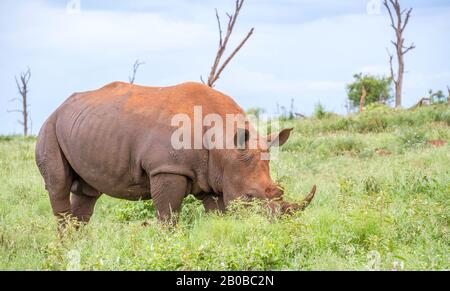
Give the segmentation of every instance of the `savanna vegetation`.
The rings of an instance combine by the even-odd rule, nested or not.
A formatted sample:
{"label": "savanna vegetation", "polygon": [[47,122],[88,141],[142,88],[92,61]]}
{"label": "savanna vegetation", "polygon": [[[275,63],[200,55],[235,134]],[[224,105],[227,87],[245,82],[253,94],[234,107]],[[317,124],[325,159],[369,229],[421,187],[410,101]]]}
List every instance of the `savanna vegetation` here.
{"label": "savanna vegetation", "polygon": [[370,106],[363,113],[344,117],[324,113],[315,118],[283,121],[284,125],[295,127],[295,133],[281,152],[278,160],[272,162],[272,177],[284,185],[288,200],[300,200],[315,183],[318,187],[317,197],[306,211],[289,217],[277,218],[270,215],[259,205],[247,208],[235,203],[227,214],[206,214],[200,203],[190,196],[185,201],[179,224],[173,228],[156,223],[154,208],[151,202],[129,202],[102,196],[90,224],[77,231],[70,227],[59,236],[42,179],[34,163],[34,138],[4,136],[0,138],[0,270],[29,269],[63,270],[70,268],[89,270],[307,270],[315,269],[384,270],[449,270],[450,158],[450,108],[444,105],[407,110],[395,110],[382,106]]}

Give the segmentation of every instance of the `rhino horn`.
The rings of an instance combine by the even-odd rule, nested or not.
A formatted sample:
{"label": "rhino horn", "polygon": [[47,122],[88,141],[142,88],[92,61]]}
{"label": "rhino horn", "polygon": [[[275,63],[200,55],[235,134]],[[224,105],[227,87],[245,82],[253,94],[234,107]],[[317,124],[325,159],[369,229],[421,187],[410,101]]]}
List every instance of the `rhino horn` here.
{"label": "rhino horn", "polygon": [[310,192],[299,205],[299,210],[303,210],[307,208],[315,196],[316,190],[316,185],[314,185]]}
{"label": "rhino horn", "polygon": [[302,211],[306,209],[309,205],[315,196],[316,190],[316,185],[314,185],[310,193],[304,198],[302,202],[298,203],[291,203],[284,201],[274,201],[269,205],[274,213],[277,206],[275,205],[278,205],[279,209],[281,212],[281,214],[285,214],[290,215],[297,211]]}

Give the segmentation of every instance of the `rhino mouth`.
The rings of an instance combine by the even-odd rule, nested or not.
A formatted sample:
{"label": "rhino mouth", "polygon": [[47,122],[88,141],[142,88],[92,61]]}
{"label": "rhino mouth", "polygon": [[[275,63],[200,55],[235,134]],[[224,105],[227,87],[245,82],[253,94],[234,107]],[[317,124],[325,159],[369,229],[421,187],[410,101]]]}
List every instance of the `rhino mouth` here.
{"label": "rhino mouth", "polygon": [[[299,211],[304,211],[311,203],[315,196],[317,188],[315,184],[309,193],[300,203],[294,202],[290,202],[284,201],[282,196],[274,198],[267,200],[267,204],[272,213],[274,214],[291,215]],[[245,203],[248,203],[248,206],[250,206],[251,202],[257,200],[258,195],[249,193],[240,196],[239,200]]]}

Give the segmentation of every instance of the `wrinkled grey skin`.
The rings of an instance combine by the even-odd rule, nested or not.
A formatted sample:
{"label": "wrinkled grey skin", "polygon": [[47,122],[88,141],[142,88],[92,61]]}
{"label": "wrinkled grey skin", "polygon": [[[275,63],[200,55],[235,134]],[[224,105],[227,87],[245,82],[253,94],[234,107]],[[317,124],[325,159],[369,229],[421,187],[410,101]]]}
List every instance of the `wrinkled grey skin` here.
{"label": "wrinkled grey skin", "polygon": [[[153,199],[160,220],[167,220],[180,211],[183,198],[190,193],[202,200],[206,210],[225,210],[229,202],[237,198],[254,199],[280,200],[283,193],[270,177],[269,162],[260,160],[259,155],[265,150],[209,150],[205,149],[191,150],[174,150],[170,142],[174,129],[171,125],[172,115],[179,113],[192,114],[194,105],[203,105],[203,114],[214,113],[224,116],[228,114],[244,114],[243,110],[229,97],[202,84],[188,83],[166,88],[145,87],[116,82],[95,91],[73,94],[46,121],[39,134],[36,147],[36,162],[45,182],[54,214],[58,217],[72,216],[83,222],[88,222],[92,215],[96,201],[104,193],[113,197],[130,200]],[[254,137],[265,141],[269,148],[274,139],[281,145],[288,139],[291,129],[266,138]],[[296,205],[279,202],[282,209],[302,209],[304,205]]]}

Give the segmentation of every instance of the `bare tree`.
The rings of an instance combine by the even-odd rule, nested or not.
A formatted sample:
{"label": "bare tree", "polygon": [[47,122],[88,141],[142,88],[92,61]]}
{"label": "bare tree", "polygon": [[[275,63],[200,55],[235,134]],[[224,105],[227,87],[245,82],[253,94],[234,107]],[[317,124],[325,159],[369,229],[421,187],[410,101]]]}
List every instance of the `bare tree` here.
{"label": "bare tree", "polygon": [[20,105],[21,105],[21,109],[12,110],[8,110],[9,113],[13,112],[17,112],[22,114],[22,119],[17,122],[23,126],[24,137],[28,136],[28,121],[30,120],[29,109],[28,97],[29,89],[28,84],[31,77],[31,71],[29,67],[28,70],[20,75],[20,81],[16,76],[15,79],[17,88],[19,93],[21,97],[19,98],[14,98],[9,101],[19,101]]}
{"label": "bare tree", "polygon": [[365,99],[367,95],[367,93],[366,89],[364,85],[362,85],[362,90],[360,100],[360,112],[363,112],[364,109]]}
{"label": "bare tree", "polygon": [[448,103],[450,106],[450,87],[448,86],[447,85],[448,95]]}
{"label": "bare tree", "polygon": [[[215,82],[219,79],[220,75],[228,64],[233,58],[237,53],[244,45],[254,32],[254,28],[251,29],[246,36],[240,43],[226,60],[220,66],[220,62],[226,49],[229,39],[233,31],[237,18],[245,0],[236,0],[235,6],[235,10],[234,14],[226,14],[228,18],[227,31],[224,39],[223,36],[222,25],[217,9],[216,10],[216,16],[218,25],[219,33],[219,45],[217,53],[208,78],[207,85],[211,87],[214,87]],[[205,82],[201,76],[201,80],[205,85]]]}
{"label": "bare tree", "polygon": [[[398,0],[384,0],[384,5],[388,11],[391,22],[391,25],[395,32],[396,36],[396,40],[392,42],[396,50],[397,59],[398,63],[398,69],[396,78],[394,74],[393,61],[393,55],[389,52],[389,60],[390,64],[391,76],[395,86],[395,91],[396,95],[395,100],[395,106],[400,108],[401,104],[402,94],[403,80],[405,69],[404,55],[415,48],[414,42],[409,46],[405,46],[404,43],[405,40],[403,36],[404,31],[410,19],[411,15],[413,9],[411,8],[402,10],[401,6]],[[395,18],[393,17],[395,12]]]}
{"label": "bare tree", "polygon": [[350,100],[347,98],[345,102],[344,106],[346,110],[347,114],[350,114],[350,110],[351,108],[350,104]]}
{"label": "bare tree", "polygon": [[130,84],[134,84],[137,72],[140,66],[145,64],[145,62],[141,62],[138,60],[140,59],[136,60],[133,66],[133,70],[132,75],[133,76],[129,77],[129,82]]}

